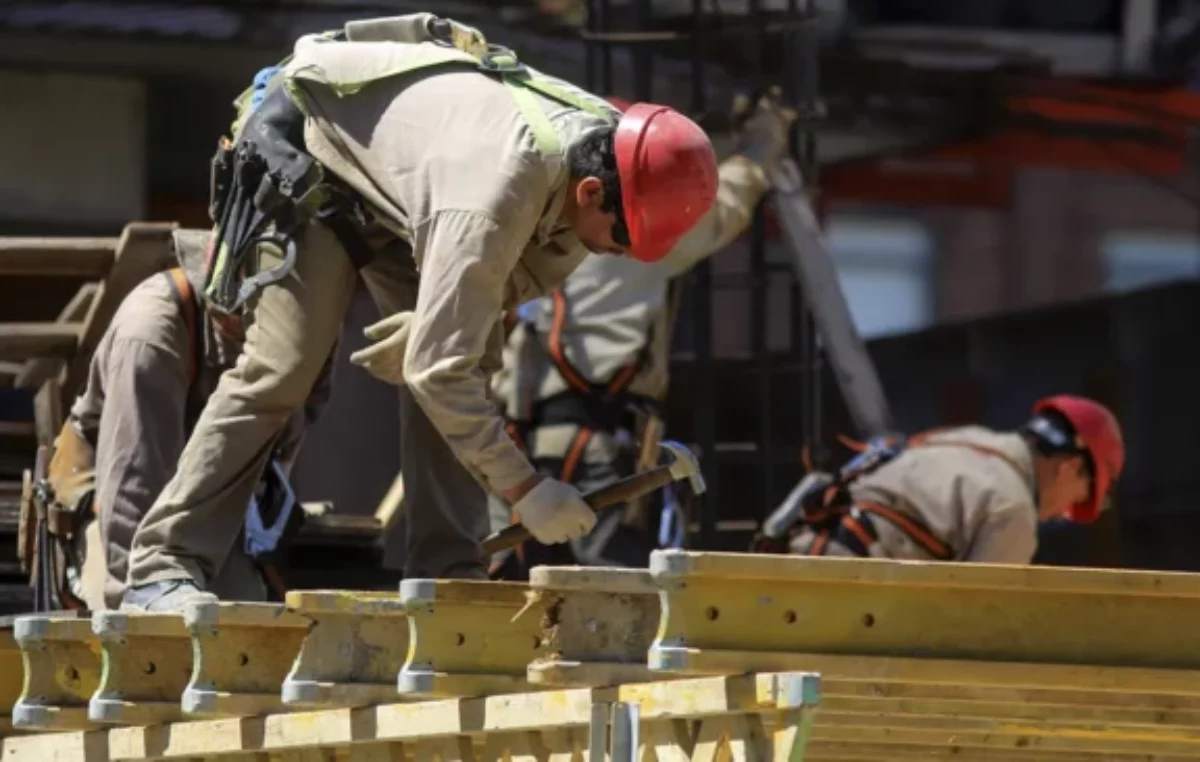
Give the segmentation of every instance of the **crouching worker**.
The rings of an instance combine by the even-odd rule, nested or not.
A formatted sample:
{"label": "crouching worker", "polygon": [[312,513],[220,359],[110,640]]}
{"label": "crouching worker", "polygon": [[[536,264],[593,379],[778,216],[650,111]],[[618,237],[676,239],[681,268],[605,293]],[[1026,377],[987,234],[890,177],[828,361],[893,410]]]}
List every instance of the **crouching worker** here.
{"label": "crouching worker", "polygon": [[836,475],[812,473],[765,523],[759,549],[770,549],[772,538],[785,538],[790,516],[799,518],[799,527],[788,544],[795,554],[992,563],[1023,565],[1031,563],[1037,548],[1038,522],[1062,518],[1085,524],[1096,520],[1125,463],[1122,433],[1112,412],[1090,399],[1060,394],[1040,401],[1034,407],[1032,419],[1015,432],[998,432],[979,426],[953,427],[915,436],[906,443],[874,445]]}
{"label": "crouching worker", "polygon": [[[74,540],[66,550],[67,560],[61,605],[76,608],[80,602],[92,611],[118,608],[125,590],[129,553],[136,528],[173,475],[191,430],[223,372],[237,360],[241,344],[241,325],[219,328],[209,319],[201,295],[208,231],[176,230],[173,242],[182,267],[154,274],[137,285],[121,303],[91,359],[85,386],[73,405],[56,445],[49,472],[51,483],[59,473],[79,474],[71,489],[56,488],[58,502],[70,502],[75,522]],[[276,467],[269,470],[263,486],[290,492],[285,480],[301,444],[305,428],[315,420],[332,389],[329,362],[305,408],[290,420],[274,447]],[[241,538],[213,580],[212,592],[225,599],[261,601],[268,597],[263,574],[272,574],[245,554]],[[236,509],[246,512],[246,502]]]}

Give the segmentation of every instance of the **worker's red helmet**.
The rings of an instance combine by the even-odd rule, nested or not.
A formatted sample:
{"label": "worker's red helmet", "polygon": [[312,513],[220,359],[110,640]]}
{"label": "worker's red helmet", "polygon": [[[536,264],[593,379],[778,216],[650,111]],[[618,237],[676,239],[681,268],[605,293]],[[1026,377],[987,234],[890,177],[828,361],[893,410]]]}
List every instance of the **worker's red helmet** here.
{"label": "worker's red helmet", "polygon": [[693,121],[670,107],[649,103],[631,104],[611,97],[608,101],[623,112],[616,128],[614,146],[621,185],[624,221],[628,230],[630,255],[639,260],[651,262],[661,259],[709,211],[717,196],[718,174],[715,153],[708,135]]}
{"label": "worker's red helmet", "polygon": [[605,100],[616,109],[622,113],[628,110],[633,104],[629,101],[619,97],[613,96],[608,96]]}
{"label": "worker's red helmet", "polygon": [[1123,468],[1125,456],[1121,429],[1114,415],[1105,407],[1090,399],[1068,395],[1058,395],[1039,400],[1034,407],[1034,415],[1050,411],[1056,411],[1068,420],[1075,430],[1077,446],[1091,455],[1094,470],[1092,490],[1087,500],[1072,506],[1069,518],[1080,523],[1089,523],[1096,520],[1104,503]]}

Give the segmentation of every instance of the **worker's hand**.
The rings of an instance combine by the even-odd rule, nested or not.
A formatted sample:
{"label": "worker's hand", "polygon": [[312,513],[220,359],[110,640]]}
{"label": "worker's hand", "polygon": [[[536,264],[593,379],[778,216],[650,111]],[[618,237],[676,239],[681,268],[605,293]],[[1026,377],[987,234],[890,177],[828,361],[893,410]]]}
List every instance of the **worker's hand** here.
{"label": "worker's hand", "polygon": [[387,383],[399,386],[404,384],[403,369],[413,312],[407,311],[394,314],[364,329],[364,335],[375,343],[351,354],[350,359],[351,363],[363,367],[377,379]]}
{"label": "worker's hand", "polygon": [[512,510],[519,520],[540,543],[547,544],[563,543],[586,535],[596,523],[596,514],[582,498],[581,494],[571,485],[554,479],[544,478],[513,505]]}
{"label": "worker's hand", "polygon": [[[770,167],[780,160],[786,152],[790,127],[797,117],[794,110],[783,107],[781,102],[782,92],[778,87],[773,87],[759,101],[753,112],[738,131],[738,140],[736,153],[752,160],[764,167]],[[749,108],[748,99],[735,105],[735,111],[745,112]]]}

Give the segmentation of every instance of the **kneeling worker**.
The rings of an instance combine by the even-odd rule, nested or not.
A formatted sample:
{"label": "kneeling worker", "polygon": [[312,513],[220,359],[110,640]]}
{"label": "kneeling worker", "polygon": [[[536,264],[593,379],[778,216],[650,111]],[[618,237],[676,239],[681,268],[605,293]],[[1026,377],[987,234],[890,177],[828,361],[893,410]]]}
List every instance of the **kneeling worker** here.
{"label": "kneeling worker", "polygon": [[[176,230],[173,241],[182,267],[154,274],[134,287],[119,306],[92,356],[86,381],[56,442],[56,452],[50,468],[51,478],[64,469],[85,475],[95,468],[90,495],[77,495],[79,522],[75,545],[81,568],[67,574],[80,580],[73,593],[93,611],[118,608],[124,593],[130,548],[136,528],[172,475],[191,430],[224,371],[237,359],[241,338],[236,330],[218,329],[209,319],[197,289],[201,288],[208,231]],[[331,366],[328,362],[305,408],[294,416],[279,436],[273,452],[284,474],[290,471],[308,426],[316,419],[330,396]],[[223,598],[255,601],[267,598],[261,571],[241,550],[233,550],[213,580],[213,592]],[[244,514],[246,501],[234,507]]]}
{"label": "kneeling worker", "polygon": [[[837,479],[825,474],[812,475],[809,489],[794,491],[791,499],[798,500],[803,524],[789,545],[795,554],[973,562],[1023,565],[1031,563],[1037,547],[1038,522],[1061,518],[1088,524],[1097,518],[1124,466],[1124,450],[1120,426],[1109,410],[1090,399],[1061,394],[1041,400],[1034,407],[1032,419],[1015,432],[998,432],[979,426],[952,427],[915,436],[894,455],[880,459],[868,454],[869,467],[857,471],[851,463]],[[767,521],[768,526],[791,507],[786,503]]]}

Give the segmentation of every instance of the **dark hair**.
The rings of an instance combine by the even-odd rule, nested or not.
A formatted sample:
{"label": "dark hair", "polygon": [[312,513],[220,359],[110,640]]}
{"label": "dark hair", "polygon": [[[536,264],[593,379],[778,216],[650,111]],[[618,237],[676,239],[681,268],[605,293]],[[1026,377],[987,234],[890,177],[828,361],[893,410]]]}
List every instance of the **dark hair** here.
{"label": "dark hair", "polygon": [[1094,473],[1094,464],[1090,452],[1078,444],[1076,430],[1074,426],[1067,417],[1058,411],[1051,409],[1038,414],[1021,428],[1020,432],[1039,454],[1045,457],[1052,457],[1058,455],[1078,455],[1083,458],[1085,467],[1089,474]]}
{"label": "dark hair", "polygon": [[600,209],[605,212],[614,212],[619,219],[623,219],[621,187],[614,146],[615,127],[603,127],[587,134],[569,150],[567,158],[571,174],[576,178],[596,177],[602,181],[604,201]]}

